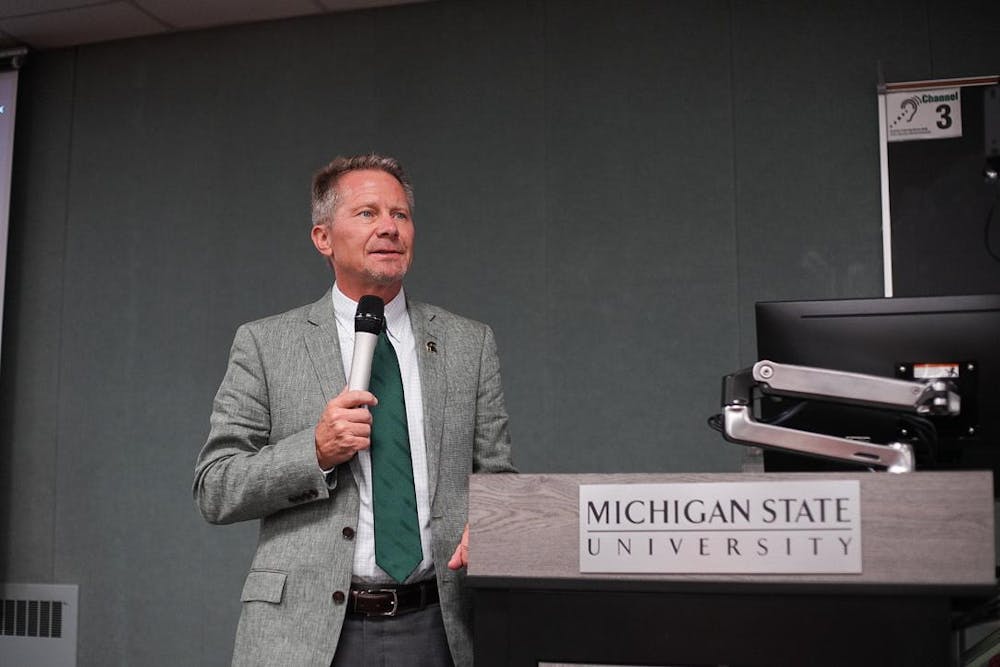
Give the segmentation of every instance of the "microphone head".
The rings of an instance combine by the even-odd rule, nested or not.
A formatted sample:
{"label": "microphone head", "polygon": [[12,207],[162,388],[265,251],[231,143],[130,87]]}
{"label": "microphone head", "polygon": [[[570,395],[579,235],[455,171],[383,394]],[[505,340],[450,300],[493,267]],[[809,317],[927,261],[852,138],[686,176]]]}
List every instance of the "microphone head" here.
{"label": "microphone head", "polygon": [[372,295],[364,295],[360,299],[356,313],[355,320],[355,331],[370,333],[376,335],[380,334],[384,325],[384,302],[380,297]]}

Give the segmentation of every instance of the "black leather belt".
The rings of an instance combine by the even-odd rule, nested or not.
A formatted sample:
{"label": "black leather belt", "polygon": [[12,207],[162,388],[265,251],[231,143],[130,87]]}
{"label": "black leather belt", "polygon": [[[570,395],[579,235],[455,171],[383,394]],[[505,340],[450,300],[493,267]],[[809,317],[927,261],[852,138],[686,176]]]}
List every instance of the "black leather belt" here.
{"label": "black leather belt", "polygon": [[385,616],[389,617],[420,610],[429,605],[440,602],[436,581],[431,580],[408,585],[389,585],[381,586],[375,585],[368,587],[352,585],[347,599],[347,612],[369,616]]}

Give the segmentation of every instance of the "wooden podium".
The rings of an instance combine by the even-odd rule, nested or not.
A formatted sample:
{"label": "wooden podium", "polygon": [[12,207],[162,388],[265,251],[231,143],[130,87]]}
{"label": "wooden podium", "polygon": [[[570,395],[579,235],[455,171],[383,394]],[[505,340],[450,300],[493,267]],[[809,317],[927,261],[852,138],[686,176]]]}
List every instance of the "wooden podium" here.
{"label": "wooden podium", "polygon": [[[470,560],[467,579],[475,594],[475,659],[477,667],[556,665],[901,665],[952,665],[951,605],[955,598],[992,595],[995,587],[994,508],[991,472],[921,472],[907,474],[865,473],[820,473],[473,475],[470,481]],[[649,484],[707,482],[771,482],[782,480],[859,480],[861,498],[862,574],[729,575],[711,574],[585,574],[580,572],[579,485],[584,484]]]}

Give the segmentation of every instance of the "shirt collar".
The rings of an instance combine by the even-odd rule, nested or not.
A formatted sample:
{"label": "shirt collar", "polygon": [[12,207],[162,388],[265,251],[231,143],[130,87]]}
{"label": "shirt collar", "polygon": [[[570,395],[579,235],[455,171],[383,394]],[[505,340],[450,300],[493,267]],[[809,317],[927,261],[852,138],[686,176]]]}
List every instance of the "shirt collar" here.
{"label": "shirt collar", "polygon": [[[389,302],[385,304],[384,314],[389,337],[398,342],[400,341],[400,336],[407,319],[407,313],[404,289],[402,287],[398,294]],[[332,291],[332,297],[336,320],[345,331],[354,331],[354,318],[356,314],[358,303],[342,293],[335,282]]]}

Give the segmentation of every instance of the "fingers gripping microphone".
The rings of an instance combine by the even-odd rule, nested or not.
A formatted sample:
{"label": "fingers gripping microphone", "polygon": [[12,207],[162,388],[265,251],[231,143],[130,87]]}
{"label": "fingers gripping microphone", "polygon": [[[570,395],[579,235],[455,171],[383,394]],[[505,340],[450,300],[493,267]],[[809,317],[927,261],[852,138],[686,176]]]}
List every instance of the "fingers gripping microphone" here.
{"label": "fingers gripping microphone", "polygon": [[384,325],[384,303],[382,299],[376,296],[366,295],[360,299],[355,318],[355,328],[354,349],[348,387],[352,390],[368,390],[373,356],[378,337]]}

